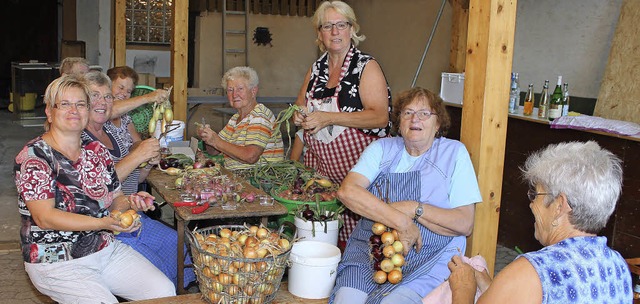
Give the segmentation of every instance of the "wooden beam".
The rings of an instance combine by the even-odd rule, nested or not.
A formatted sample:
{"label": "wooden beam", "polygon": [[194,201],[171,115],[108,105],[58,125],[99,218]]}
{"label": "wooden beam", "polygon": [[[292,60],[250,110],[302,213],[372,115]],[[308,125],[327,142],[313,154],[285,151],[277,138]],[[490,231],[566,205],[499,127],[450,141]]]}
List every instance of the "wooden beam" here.
{"label": "wooden beam", "polygon": [[126,20],[125,16],[126,6],[126,0],[115,0],[115,5],[113,17],[115,26],[114,31],[114,45],[113,43],[114,64],[113,66],[126,66]]}
{"label": "wooden beam", "polygon": [[450,0],[453,9],[452,18],[451,40],[450,55],[449,72],[454,73],[463,73],[465,69],[466,49],[469,15],[468,0]]}
{"label": "wooden beam", "polygon": [[470,0],[469,14],[464,97],[462,113],[461,140],[469,150],[477,175],[483,202],[476,205],[475,224],[473,234],[469,238],[467,249],[467,256],[480,254],[487,260],[489,274],[494,273],[502,184],[508,115],[508,100],[513,53],[517,0]]}
{"label": "wooden beam", "polygon": [[188,1],[174,1],[172,9],[173,11],[173,22],[171,52],[171,81],[173,85],[172,95],[173,97],[174,119],[182,121],[186,123],[187,113],[187,89],[188,75],[187,71],[188,65],[188,27],[189,5]]}

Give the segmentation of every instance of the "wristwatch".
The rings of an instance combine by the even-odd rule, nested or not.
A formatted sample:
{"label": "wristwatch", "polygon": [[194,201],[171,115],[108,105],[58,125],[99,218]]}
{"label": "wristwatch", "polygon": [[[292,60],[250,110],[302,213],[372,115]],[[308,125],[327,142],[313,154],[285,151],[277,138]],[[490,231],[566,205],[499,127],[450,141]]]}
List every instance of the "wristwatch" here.
{"label": "wristwatch", "polygon": [[418,203],[418,205],[415,210],[414,220],[418,220],[422,215],[424,210],[423,211],[423,207],[421,203]]}

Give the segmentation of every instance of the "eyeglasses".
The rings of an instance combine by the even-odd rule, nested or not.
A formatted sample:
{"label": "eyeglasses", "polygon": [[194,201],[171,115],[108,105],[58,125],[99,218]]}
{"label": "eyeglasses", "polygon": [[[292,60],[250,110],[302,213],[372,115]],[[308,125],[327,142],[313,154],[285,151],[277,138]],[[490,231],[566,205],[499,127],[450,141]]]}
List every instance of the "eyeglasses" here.
{"label": "eyeglasses", "polygon": [[114,98],[114,96],[110,94],[102,95],[98,92],[94,92],[90,94],[91,101],[94,102],[101,100],[99,99],[103,99],[107,102],[113,102]]}
{"label": "eyeglasses", "polygon": [[542,195],[554,195],[551,193],[542,193],[537,192],[533,189],[530,189],[527,193],[527,195],[530,201],[534,201],[537,196]]}
{"label": "eyeglasses", "polygon": [[52,107],[59,109],[63,111],[68,111],[74,108],[78,111],[84,111],[88,110],[88,103],[84,102],[70,103],[72,102],[63,101],[62,102],[54,104],[54,106]]}
{"label": "eyeglasses", "polygon": [[426,110],[416,111],[410,110],[406,110],[402,112],[401,113],[402,118],[406,119],[410,119],[412,118],[414,114],[418,117],[418,119],[422,121],[427,120],[433,115],[438,115],[436,114]]}
{"label": "eyeglasses", "polygon": [[334,26],[340,31],[347,29],[350,25],[351,27],[351,23],[347,21],[338,21],[340,22],[332,23],[327,23],[323,24],[318,27],[321,31],[326,32],[330,32],[333,28]]}

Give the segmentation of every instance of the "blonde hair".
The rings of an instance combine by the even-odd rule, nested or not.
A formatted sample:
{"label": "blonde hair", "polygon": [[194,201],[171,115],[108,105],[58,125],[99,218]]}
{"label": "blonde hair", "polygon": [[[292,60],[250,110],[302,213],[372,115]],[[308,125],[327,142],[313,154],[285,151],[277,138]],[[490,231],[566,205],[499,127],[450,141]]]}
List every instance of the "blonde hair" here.
{"label": "blonde hair", "polygon": [[[344,2],[340,1],[324,1],[316,10],[313,17],[313,24],[315,25],[315,29],[318,33],[325,17],[326,10],[333,9],[340,14],[347,18],[347,20],[351,25],[350,33],[352,42],[354,46],[358,46],[360,42],[365,40],[366,37],[363,35],[358,35],[360,28],[359,24],[357,23],[357,19],[353,10],[349,5]],[[322,52],[327,51],[323,43],[320,39],[316,39],[316,42]]]}
{"label": "blonde hair", "polygon": [[[90,89],[84,81],[75,75],[62,75],[62,76],[52,81],[48,86],[45,92],[44,97],[44,103],[46,106],[46,108],[50,110],[55,107],[56,103],[67,90],[71,88],[79,88],[83,90],[85,94],[87,100],[87,104],[89,104]],[[44,128],[46,132],[50,129],[50,124],[47,118],[44,123]]]}

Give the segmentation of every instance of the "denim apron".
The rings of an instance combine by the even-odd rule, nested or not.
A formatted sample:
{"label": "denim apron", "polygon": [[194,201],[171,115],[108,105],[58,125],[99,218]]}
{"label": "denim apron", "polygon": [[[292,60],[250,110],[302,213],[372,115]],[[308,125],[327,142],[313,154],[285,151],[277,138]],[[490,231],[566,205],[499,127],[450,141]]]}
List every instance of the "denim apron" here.
{"label": "denim apron", "polygon": [[[329,302],[333,302],[333,295],[341,287],[350,287],[366,292],[369,296],[366,303],[379,303],[383,297],[391,292],[397,287],[429,273],[454,237],[436,234],[421,224],[417,224],[420,230],[423,247],[419,253],[411,249],[405,259],[405,263],[402,267],[403,278],[399,284],[386,283],[379,285],[373,281],[373,264],[369,258],[370,254],[369,238],[372,234],[373,221],[362,217],[349,239],[342,260],[338,266],[336,283]],[[420,201],[420,187],[430,187],[421,181],[421,171],[432,162],[427,157],[431,154],[427,152],[413,166],[411,171],[403,173],[390,173],[390,168],[396,168],[401,158],[401,153],[396,154],[390,165],[385,167],[367,190],[386,202],[394,202],[404,200]]]}

